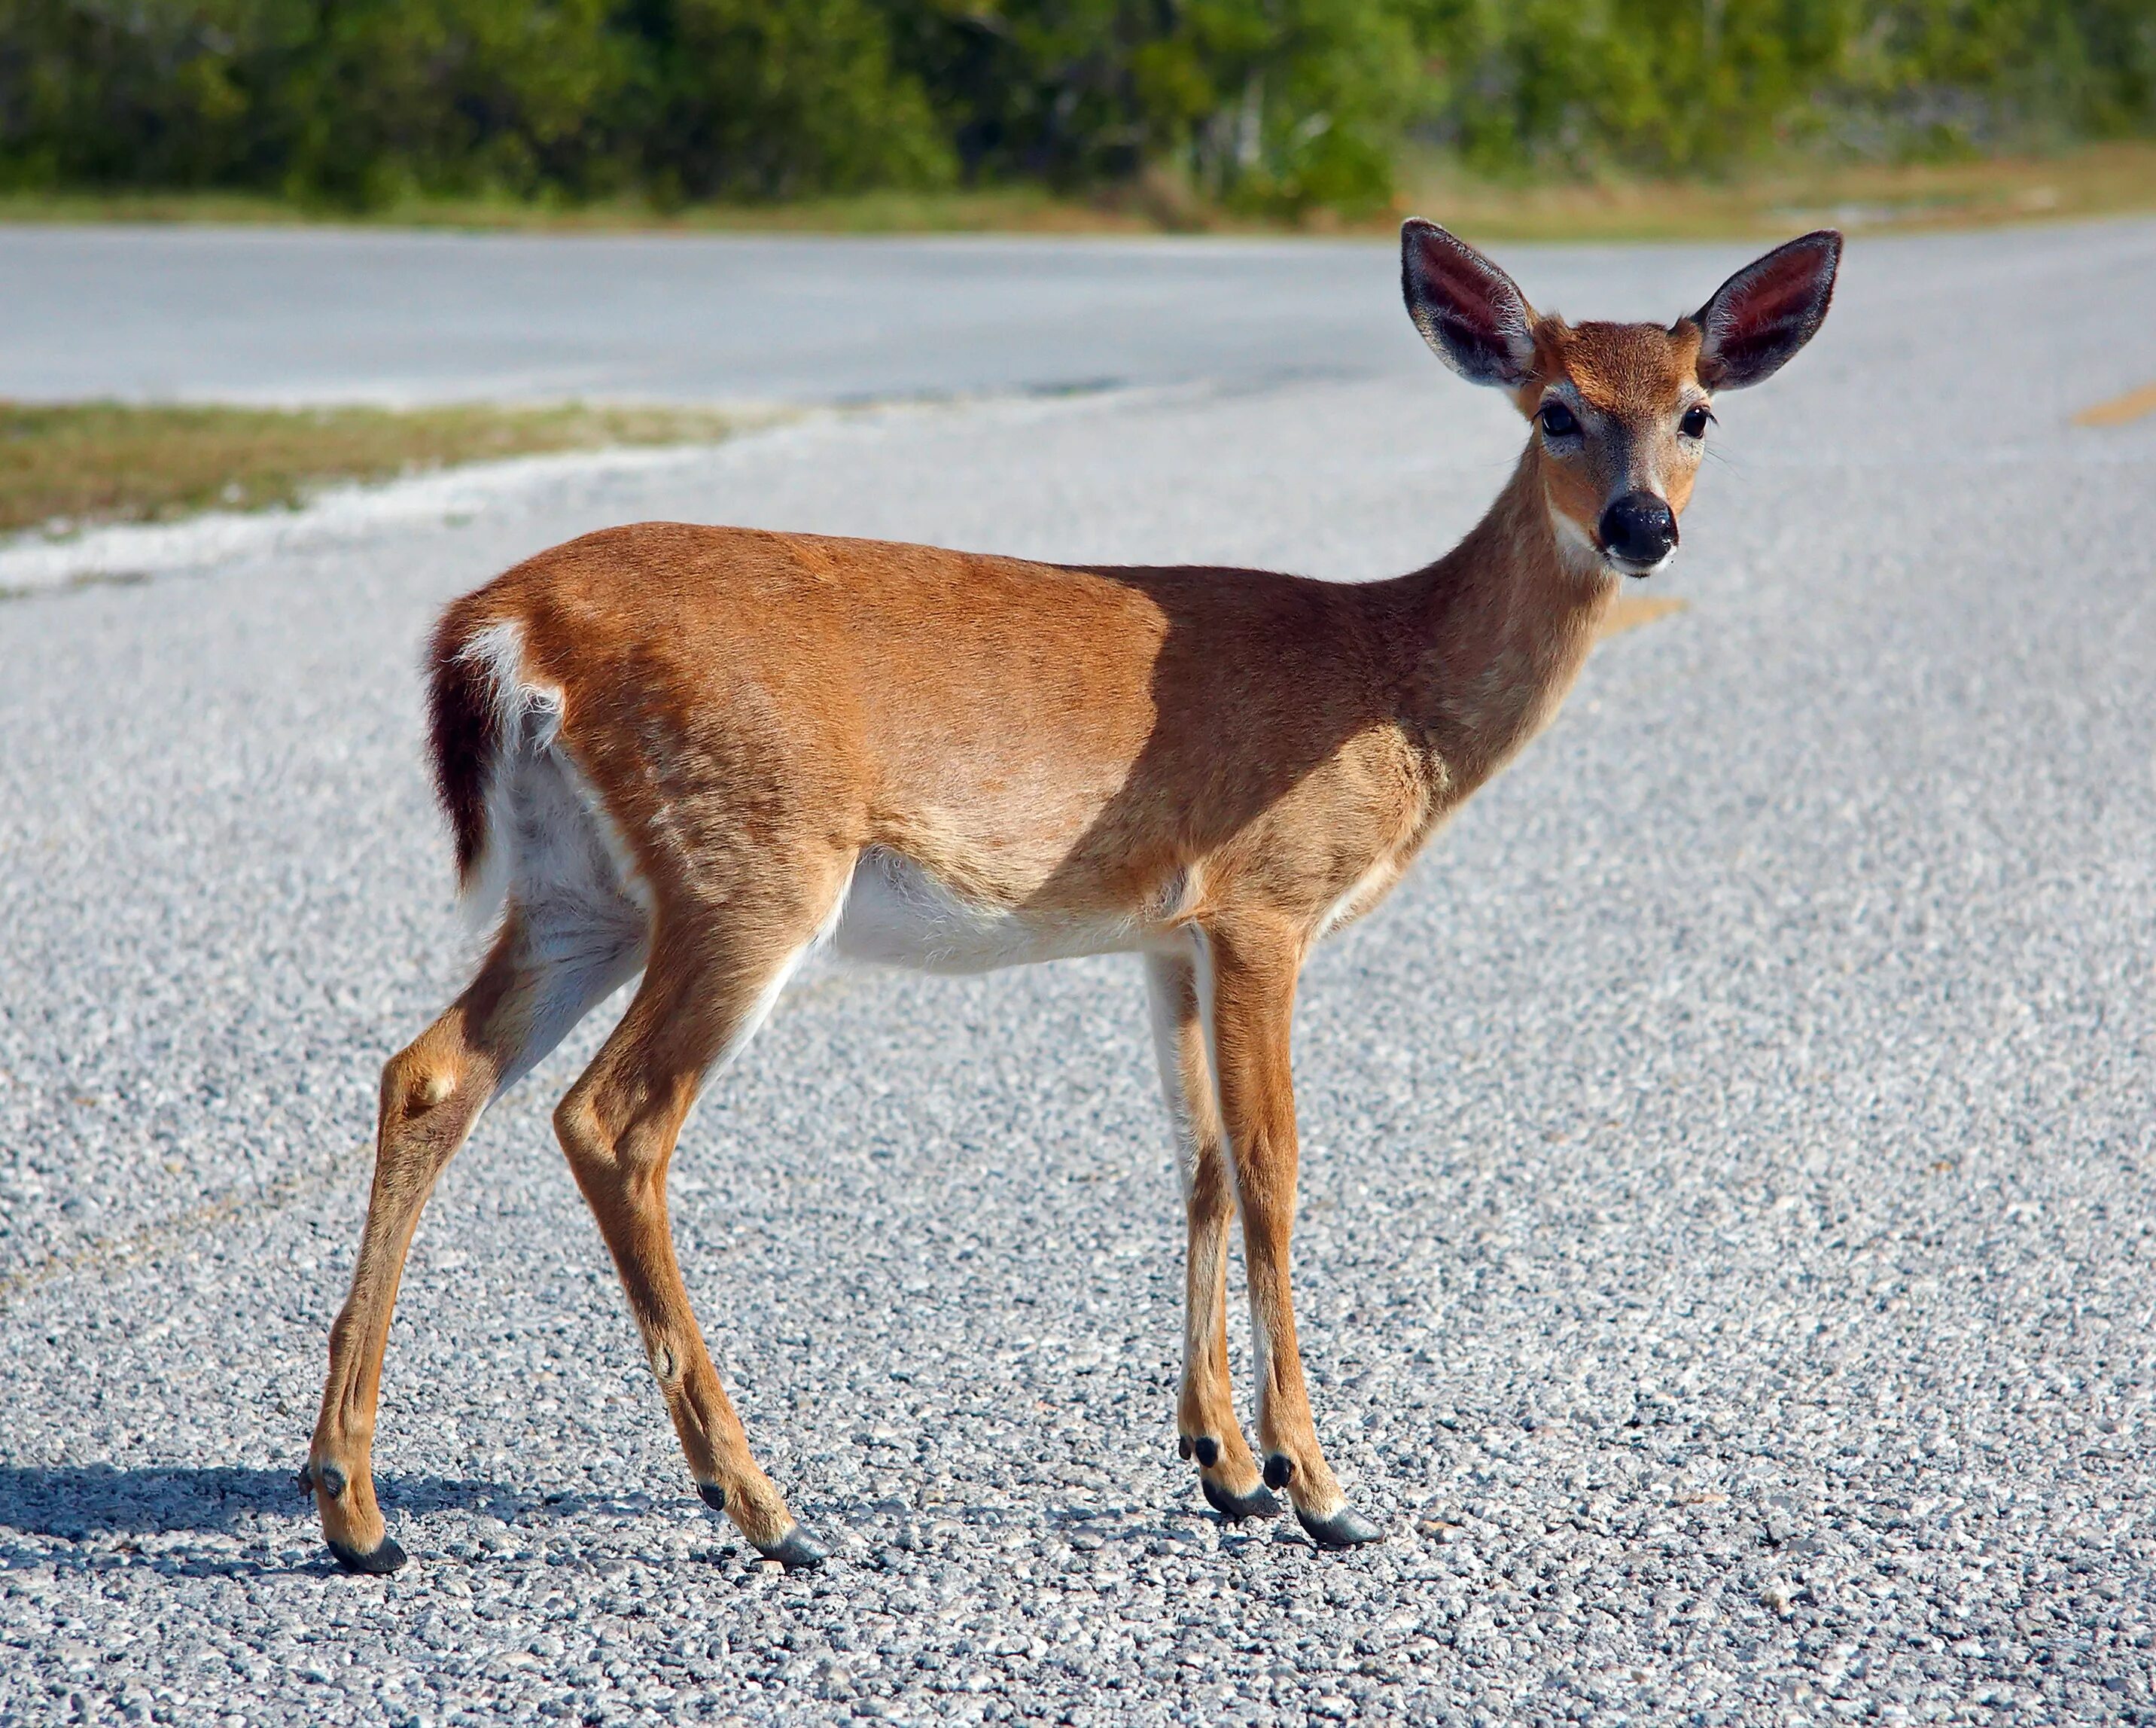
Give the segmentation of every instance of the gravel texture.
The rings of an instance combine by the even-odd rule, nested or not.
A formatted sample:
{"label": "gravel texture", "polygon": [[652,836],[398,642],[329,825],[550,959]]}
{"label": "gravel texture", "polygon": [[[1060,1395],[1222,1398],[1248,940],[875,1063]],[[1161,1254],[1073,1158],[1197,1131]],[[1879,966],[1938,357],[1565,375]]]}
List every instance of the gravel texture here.
{"label": "gravel texture", "polygon": [[[1433,555],[1494,496],[1520,435],[1509,410],[1402,347],[1397,367],[815,421],[648,473],[600,473],[453,524],[390,523],[192,574],[0,604],[0,1721],[753,1720],[2156,1721],[2156,1532],[2151,1530],[2156,1024],[2156,423],[2076,429],[2071,412],[2156,377],[2156,224],[1858,244],[1823,336],[1781,380],[1727,401],[1672,584],[1691,608],[1605,645],[1553,731],[1468,810],[1389,904],[1313,962],[1297,1029],[1306,1149],[1296,1277],[1321,1435],[1383,1545],[1326,1556],[1286,1526],[1224,1528],[1173,1453],[1181,1226],[1134,963],[1093,960],[968,980],[814,972],[690,1120],[673,1195],[685,1273],[762,1461],[835,1557],[814,1576],[766,1566],[696,1501],[601,1247],[547,1125],[604,1013],[487,1118],[422,1225],[390,1346],[376,1467],[409,1568],[386,1581],[337,1573],[293,1484],[362,1213],[377,1067],[449,996],[470,959],[419,758],[416,649],[435,606],[521,554],[596,523],[658,514],[890,534],[1081,558],[1229,558],[1364,577]],[[1696,305],[1729,257],[1673,249],[1625,255],[1618,311]],[[1528,292],[1599,311],[1590,255],[1521,255]]]}

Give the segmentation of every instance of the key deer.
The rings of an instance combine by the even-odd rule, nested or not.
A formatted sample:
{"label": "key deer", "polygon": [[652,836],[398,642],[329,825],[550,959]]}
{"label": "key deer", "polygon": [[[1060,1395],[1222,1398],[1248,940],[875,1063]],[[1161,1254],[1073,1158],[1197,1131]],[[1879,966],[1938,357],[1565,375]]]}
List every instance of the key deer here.
{"label": "key deer", "polygon": [[[1414,220],[1402,232],[1405,304],[1437,357],[1466,379],[1507,392],[1529,424],[1524,452],[1487,515],[1450,552],[1397,579],[1354,585],[1234,568],[1058,566],[907,545],[657,522],[594,532],[537,556],[449,606],[431,646],[431,750],[466,895],[501,913],[491,949],[465,993],[383,1072],[372,1196],[305,1473],[336,1556],[362,1572],[400,1566],[369,1469],[384,1342],[406,1251],[428,1194],[483,1110],[616,989],[641,976],[622,1020],[554,1114],[560,1142],[608,1246],[696,1486],[762,1554],[797,1567],[824,1557],[756,1461],[700,1334],[671,1244],[665,1186],[677,1134],[706,1078],[740,1054],[802,959],[822,944],[859,959],[959,971],[1109,950],[1142,955],[1188,1216],[1187,1307],[1177,1428],[1208,1501],[1229,1520],[1293,1511],[1318,1545],[1348,1547],[1381,1535],[1348,1501],[1318,1443],[1298,1347],[1288,1262],[1298,1154],[1288,1037],[1298,973],[1313,944],[1382,900],[1436,828],[1547,723],[1580,668],[1621,579],[1660,570],[1673,554],[1719,392],[1761,382],[1807,342],[1827,311],[1841,246],[1835,233],[1810,234],[1758,259],[1668,327],[1538,316],[1502,269],[1437,225]],[[1231,1393],[1224,1316],[1229,1229],[1240,1218],[1255,1348],[1255,1449],[1246,1442]]]}

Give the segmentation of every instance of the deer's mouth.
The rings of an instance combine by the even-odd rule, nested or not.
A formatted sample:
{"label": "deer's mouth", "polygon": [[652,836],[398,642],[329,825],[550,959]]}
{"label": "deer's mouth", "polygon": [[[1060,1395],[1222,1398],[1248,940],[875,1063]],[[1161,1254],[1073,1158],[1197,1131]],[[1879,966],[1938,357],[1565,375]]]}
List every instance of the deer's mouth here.
{"label": "deer's mouth", "polygon": [[1606,547],[1600,548],[1604,566],[1614,573],[1641,579],[1655,575],[1667,567],[1674,559],[1676,548],[1673,546],[1650,561],[1626,556]]}

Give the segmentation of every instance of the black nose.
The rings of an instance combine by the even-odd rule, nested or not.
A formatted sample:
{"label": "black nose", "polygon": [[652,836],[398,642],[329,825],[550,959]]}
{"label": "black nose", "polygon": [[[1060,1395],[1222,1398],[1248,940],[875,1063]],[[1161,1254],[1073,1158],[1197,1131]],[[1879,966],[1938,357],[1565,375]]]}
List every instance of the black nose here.
{"label": "black nose", "polygon": [[1676,546],[1678,537],[1676,518],[1665,501],[1648,492],[1633,491],[1610,501],[1599,520],[1599,532],[1604,548],[1610,554],[1626,562],[1646,566],[1659,563]]}

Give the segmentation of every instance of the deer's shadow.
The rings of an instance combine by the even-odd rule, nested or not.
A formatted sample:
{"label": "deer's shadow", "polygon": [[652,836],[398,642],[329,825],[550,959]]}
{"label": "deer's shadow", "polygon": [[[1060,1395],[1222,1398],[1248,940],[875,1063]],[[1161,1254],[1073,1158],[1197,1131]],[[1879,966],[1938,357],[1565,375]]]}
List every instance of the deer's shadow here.
{"label": "deer's shadow", "polygon": [[[39,1563],[64,1570],[90,1570],[124,1563],[133,1539],[166,1539],[198,1535],[262,1535],[265,1520],[290,1525],[292,1540],[308,1535],[309,1560],[299,1567],[268,1557],[242,1557],[222,1543],[198,1548],[181,1540],[156,1540],[151,1552],[178,1570],[235,1574],[318,1569],[329,1561],[314,1557],[312,1501],[292,1470],[229,1467],[155,1466],[131,1468],[96,1465],[0,1466],[0,1571]],[[593,1513],[632,1515],[649,1507],[646,1497],[543,1493],[477,1480],[395,1474],[376,1477],[377,1493],[391,1516],[451,1510],[481,1514],[526,1526]]]}

